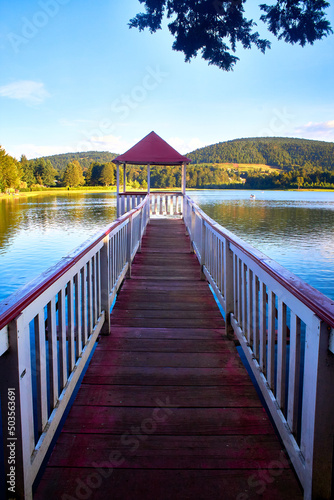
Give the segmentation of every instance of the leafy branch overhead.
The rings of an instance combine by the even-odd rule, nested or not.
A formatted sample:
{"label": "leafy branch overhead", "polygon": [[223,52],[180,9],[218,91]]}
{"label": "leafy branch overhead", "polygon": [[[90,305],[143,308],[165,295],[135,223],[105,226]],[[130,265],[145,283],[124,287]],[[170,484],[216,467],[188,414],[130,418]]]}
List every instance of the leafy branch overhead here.
{"label": "leafy branch overhead", "polygon": [[[167,26],[174,37],[173,49],[184,53],[187,63],[200,52],[203,58],[210,64],[215,65],[224,70],[231,70],[239,59],[235,54],[238,42],[244,48],[258,47],[263,53],[271,46],[268,40],[261,38],[255,28],[257,24],[252,20],[245,17],[244,5],[248,0],[139,0],[145,7],[145,13],[138,13],[129,23],[130,28],[136,27],[141,31],[147,27],[152,34],[162,28],[162,22],[165,16],[171,20]],[[298,43],[302,46],[308,43],[312,44],[333,32],[325,14],[325,9],[329,7],[329,2],[322,0],[277,0],[274,5],[261,4],[260,8],[263,13],[260,18],[267,26],[268,30],[278,38],[292,44]]]}

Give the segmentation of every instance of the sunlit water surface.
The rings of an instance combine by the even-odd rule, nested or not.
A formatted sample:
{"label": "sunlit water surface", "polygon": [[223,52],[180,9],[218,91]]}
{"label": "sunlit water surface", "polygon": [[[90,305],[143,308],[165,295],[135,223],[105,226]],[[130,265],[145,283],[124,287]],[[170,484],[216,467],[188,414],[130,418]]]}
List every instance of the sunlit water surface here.
{"label": "sunlit water surface", "polygon": [[[334,298],[334,192],[308,192],[252,191],[256,196],[255,200],[250,199],[251,191],[223,190],[189,191],[189,193],[205,212],[218,222],[296,274],[329,297]],[[110,224],[116,218],[116,199],[113,193],[69,194],[62,195],[42,195],[24,198],[15,197],[9,200],[0,200],[0,301],[52,265],[106,225]]]}
{"label": "sunlit water surface", "polygon": [[89,194],[79,193],[77,194],[53,195],[39,195],[35,197],[20,198],[16,197],[9,200],[0,200],[0,301],[15,291],[20,287],[57,262],[90,237],[112,222],[116,217],[116,196],[112,193],[95,193]]}
{"label": "sunlit water surface", "polygon": [[[199,191],[189,193],[192,197],[208,215],[225,227],[294,273],[329,297],[334,298],[334,192],[309,192],[257,191],[216,190],[203,192]],[[250,198],[250,194],[255,194],[255,200]]]}

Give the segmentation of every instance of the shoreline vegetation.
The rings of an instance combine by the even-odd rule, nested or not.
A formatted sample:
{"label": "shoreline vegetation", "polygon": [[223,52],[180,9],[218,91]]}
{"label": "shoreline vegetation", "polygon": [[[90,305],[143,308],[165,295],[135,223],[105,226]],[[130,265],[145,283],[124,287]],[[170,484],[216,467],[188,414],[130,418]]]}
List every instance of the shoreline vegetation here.
{"label": "shoreline vegetation", "polygon": [[[0,192],[0,200],[13,200],[20,198],[35,197],[39,195],[67,195],[93,193],[104,193],[116,194],[116,187],[114,186],[109,188],[99,187],[90,188],[86,186],[87,187],[75,188],[47,188],[34,191],[15,192],[13,189],[9,194]],[[269,189],[256,189],[252,190],[243,186],[237,187],[230,187],[213,188],[187,188],[186,191],[205,191],[218,189],[222,191],[229,189],[230,190],[254,191],[255,193],[259,191],[271,191],[316,192],[333,192],[334,188],[309,188],[285,189],[281,188]],[[150,191],[167,192],[172,191],[181,192],[180,188],[174,188],[154,189]],[[127,192],[132,193],[130,191],[147,193],[147,190],[141,189],[134,189],[127,185]]]}
{"label": "shoreline vegetation", "polygon": [[[334,190],[334,143],[310,140],[285,138],[254,138],[228,141],[201,148],[186,155],[192,162],[187,166],[186,189],[239,189],[260,190]],[[84,191],[111,192],[115,191],[116,177],[116,168],[113,162],[116,154],[107,152],[88,152],[61,154],[29,160],[22,154],[20,161],[10,156],[0,145],[0,193],[0,197],[21,195],[26,196],[37,193],[60,190],[74,193]],[[151,190],[163,189],[176,190],[181,188],[181,166],[152,166],[150,170]],[[127,190],[147,190],[147,165],[128,165],[126,169],[126,178]],[[120,185],[123,186],[123,168],[120,168]]]}

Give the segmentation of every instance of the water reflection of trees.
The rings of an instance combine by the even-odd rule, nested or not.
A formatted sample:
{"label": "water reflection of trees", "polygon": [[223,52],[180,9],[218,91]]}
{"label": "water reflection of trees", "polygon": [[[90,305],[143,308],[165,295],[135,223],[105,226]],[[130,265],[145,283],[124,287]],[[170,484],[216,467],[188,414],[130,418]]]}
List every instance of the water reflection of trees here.
{"label": "water reflection of trees", "polygon": [[116,218],[115,196],[106,193],[96,194],[73,193],[66,195],[40,195],[33,198],[14,197],[9,199],[4,199],[0,200],[0,247],[6,249],[19,231],[39,228],[43,230],[61,229],[65,231],[70,231],[73,226],[78,227],[82,227],[85,231],[108,224]]}

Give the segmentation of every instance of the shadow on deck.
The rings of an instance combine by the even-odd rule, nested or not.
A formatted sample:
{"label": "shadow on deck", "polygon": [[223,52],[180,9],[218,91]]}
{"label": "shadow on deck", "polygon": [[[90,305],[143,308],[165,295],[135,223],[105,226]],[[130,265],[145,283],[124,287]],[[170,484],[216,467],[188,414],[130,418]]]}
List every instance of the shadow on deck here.
{"label": "shadow on deck", "polygon": [[189,252],[189,239],[185,234],[185,227],[182,220],[161,219],[151,221],[143,240],[142,253],[137,254],[132,266],[132,280],[126,280],[120,292],[111,317],[111,336],[101,337],[76,399],[64,426],[34,497],[38,500],[53,499],[172,499],[221,499],[228,500],[265,499],[302,499],[302,493],[299,484],[232,341],[225,336],[224,321],[206,282],[200,280],[200,268],[195,255]]}

